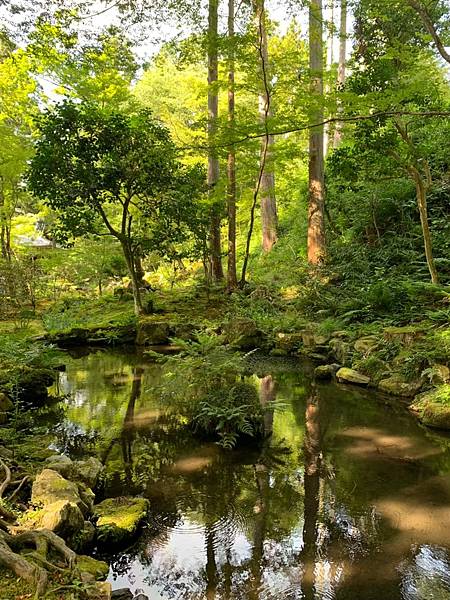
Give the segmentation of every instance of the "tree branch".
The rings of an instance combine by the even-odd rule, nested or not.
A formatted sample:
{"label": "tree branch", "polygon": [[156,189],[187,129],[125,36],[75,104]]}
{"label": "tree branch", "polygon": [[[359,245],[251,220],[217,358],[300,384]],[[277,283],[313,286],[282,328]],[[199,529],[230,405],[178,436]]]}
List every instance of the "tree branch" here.
{"label": "tree branch", "polygon": [[427,31],[431,36],[435,44],[437,49],[445,61],[450,64],[450,55],[447,51],[437,31],[436,27],[431,18],[427,10],[422,4],[419,0],[408,0],[408,3],[419,16],[423,23]]}

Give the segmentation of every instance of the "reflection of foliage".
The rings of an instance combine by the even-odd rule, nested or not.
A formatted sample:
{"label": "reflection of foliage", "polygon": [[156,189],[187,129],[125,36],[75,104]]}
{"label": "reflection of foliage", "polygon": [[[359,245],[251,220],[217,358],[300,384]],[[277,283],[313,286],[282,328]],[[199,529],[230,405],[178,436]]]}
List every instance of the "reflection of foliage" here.
{"label": "reflection of foliage", "polygon": [[233,448],[241,434],[254,437],[262,432],[262,424],[263,412],[255,388],[249,383],[239,382],[230,387],[222,389],[216,389],[208,395],[206,399],[199,402],[198,407],[193,418],[196,427],[208,433],[216,432],[220,438],[220,445],[226,448]]}
{"label": "reflection of foliage", "polygon": [[200,335],[197,342],[185,342],[177,340],[183,347],[183,353],[169,359],[165,365],[165,375],[162,395],[176,401],[192,423],[195,430],[219,436],[219,444],[226,448],[233,448],[241,435],[255,436],[263,432],[263,414],[256,390],[252,384],[241,381],[244,365],[240,354],[229,351],[220,345],[220,339],[216,336]]}

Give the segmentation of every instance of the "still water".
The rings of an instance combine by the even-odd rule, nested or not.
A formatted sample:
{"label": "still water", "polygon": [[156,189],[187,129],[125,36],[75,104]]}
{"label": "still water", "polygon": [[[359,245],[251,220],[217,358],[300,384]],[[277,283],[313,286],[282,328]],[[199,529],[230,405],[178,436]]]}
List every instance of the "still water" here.
{"label": "still water", "polygon": [[265,427],[269,439],[261,450],[224,451],[213,443],[201,443],[192,438],[175,408],[161,402],[156,390],[161,378],[160,366],[123,352],[101,351],[67,359],[67,371],[61,374],[57,389],[65,398],[60,402],[57,422],[52,425],[56,448],[73,456],[96,454],[106,463],[104,496],[143,495],[151,502],[151,516],[135,545],[110,559],[109,580],[114,588],[140,588],[153,600],[239,600],[305,599],[326,600],[450,600],[450,438],[421,427],[399,403],[358,389],[330,384],[314,385],[307,366],[284,360],[254,360],[252,382],[258,388],[262,404],[270,406],[276,398],[276,410],[266,410]]}

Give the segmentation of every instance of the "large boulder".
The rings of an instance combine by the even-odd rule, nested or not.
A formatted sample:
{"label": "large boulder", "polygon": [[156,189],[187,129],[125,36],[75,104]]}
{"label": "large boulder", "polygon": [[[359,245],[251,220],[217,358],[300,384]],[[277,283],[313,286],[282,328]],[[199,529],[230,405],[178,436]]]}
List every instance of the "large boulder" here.
{"label": "large boulder", "polygon": [[378,382],[378,388],[383,392],[393,395],[403,397],[412,397],[417,394],[422,386],[422,382],[414,381],[411,382],[406,380],[401,374],[394,374],[389,377]]}
{"label": "large boulder", "polygon": [[343,367],[337,371],[336,376],[337,380],[342,383],[347,383],[360,385],[364,386],[370,384],[370,378],[352,369]]}
{"label": "large boulder", "polygon": [[433,385],[437,386],[445,384],[450,383],[450,369],[448,366],[440,364],[434,364],[429,370],[429,376],[430,380]]}
{"label": "large boulder", "polygon": [[252,319],[244,318],[236,318],[224,325],[224,330],[226,339],[229,344],[237,349],[246,350],[250,350],[261,347],[264,343],[264,335]]}
{"label": "large boulder", "polygon": [[58,501],[65,501],[77,505],[84,515],[91,513],[95,496],[92,491],[83,484],[70,481],[67,480],[57,472],[51,469],[44,469],[36,478],[33,484],[32,489],[31,501],[35,505],[44,507]]}
{"label": "large boulder", "polygon": [[136,533],[141,523],[148,513],[149,508],[149,504],[148,500],[142,498],[126,497],[119,497],[117,498],[110,498],[105,500],[94,507],[94,514],[97,518],[97,538],[99,542],[104,543],[120,544],[129,542]]}
{"label": "large boulder", "polygon": [[46,459],[47,468],[56,471],[65,478],[77,483],[81,483],[90,488],[95,488],[98,482],[100,476],[104,468],[103,464],[96,457],[90,457],[86,460],[73,461],[68,457],[64,455],[52,455]]}
{"label": "large boulder", "polygon": [[75,503],[61,500],[45,506],[42,510],[38,512],[38,522],[40,527],[54,532],[65,539],[82,529],[84,525],[84,518],[82,512]]}
{"label": "large boulder", "polygon": [[430,427],[441,429],[450,430],[450,384],[444,384],[434,389],[423,393],[415,397],[414,401],[410,407],[419,417],[424,424]]}
{"label": "large boulder", "polygon": [[275,349],[278,350],[283,351],[287,354],[293,353],[301,347],[303,343],[302,333],[290,333],[278,332],[275,337]]}
{"label": "large boulder", "polygon": [[58,472],[50,469],[44,469],[41,473],[37,475],[32,487],[32,491],[31,500],[34,505],[39,505],[46,506],[58,501],[64,501],[76,504],[77,506],[81,507],[82,501],[79,494],[78,487],[74,482],[68,481],[61,476]]}

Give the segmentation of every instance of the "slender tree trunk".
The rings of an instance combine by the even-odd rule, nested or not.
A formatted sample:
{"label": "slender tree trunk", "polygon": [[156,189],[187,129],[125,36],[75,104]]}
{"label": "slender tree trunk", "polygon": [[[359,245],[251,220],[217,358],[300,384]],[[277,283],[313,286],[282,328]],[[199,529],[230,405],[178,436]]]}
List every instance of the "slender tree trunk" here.
{"label": "slender tree trunk", "polygon": [[217,130],[218,108],[218,91],[217,87],[218,77],[218,8],[219,0],[209,0],[208,29],[208,143],[209,147],[208,160],[208,184],[211,202],[211,218],[209,240],[211,260],[211,275],[214,281],[219,281],[223,279],[223,271],[221,257],[221,216],[220,205],[214,197],[216,188],[219,178],[219,161],[215,147]]}
{"label": "slender tree trunk", "polygon": [[[236,154],[234,145],[230,147],[227,164],[227,197],[228,219],[228,258],[227,281],[227,287],[229,291],[234,290],[237,286],[236,255]],[[235,128],[235,50],[234,46],[235,40],[235,0],[229,0],[228,5],[228,22],[229,54],[228,58],[229,62],[228,87],[228,121],[230,136],[231,138]]]}
{"label": "slender tree trunk", "polygon": [[132,250],[127,240],[120,239],[120,241],[130,277],[132,286],[135,314],[139,316],[145,313],[142,301],[140,282],[139,277],[136,271],[136,265]]}
{"label": "slender tree trunk", "polygon": [[[262,228],[262,247],[265,252],[270,252],[278,238],[278,222],[275,188],[275,176],[273,162],[274,135],[267,135],[261,141],[261,155],[262,171],[260,185],[261,220]],[[262,86],[259,96],[259,117],[267,133],[269,129],[269,122],[272,116],[270,85],[270,75],[267,32],[266,23],[266,14],[264,0],[254,0],[253,4],[255,20],[258,34],[258,53],[260,64]]]}
{"label": "slender tree trunk", "polygon": [[[335,0],[330,0],[329,4],[330,16],[330,21],[328,26],[327,45],[327,56],[326,63],[327,81],[325,91],[326,95],[330,93],[330,78],[329,76],[334,64],[334,42],[335,34],[334,36],[335,4]],[[330,123],[325,125],[324,140],[324,155],[326,158],[330,146],[330,142],[334,137],[334,124]]]}
{"label": "slender tree trunk", "polygon": [[[339,56],[338,71],[337,84],[339,90],[344,86],[346,79],[346,60],[347,38],[347,0],[341,0],[340,22],[339,33]],[[340,144],[342,140],[342,124],[338,121],[336,124],[333,143],[333,147],[337,148]],[[338,114],[342,112],[342,107],[338,105]]]}
{"label": "slender tree trunk", "polygon": [[[318,266],[324,259],[326,250],[325,231],[324,172],[324,136],[323,125],[310,128],[309,141],[309,198],[307,251],[309,264]],[[323,121],[323,37],[322,10],[322,0],[311,0],[309,12],[309,40],[311,87],[311,93],[314,106],[311,115],[311,123],[319,123]]]}
{"label": "slender tree trunk", "polygon": [[432,283],[437,284],[439,283],[439,279],[433,255],[431,235],[429,225],[427,203],[427,195],[426,186],[419,171],[414,167],[409,167],[408,170],[416,186],[416,194],[417,202],[420,218],[423,237],[425,253],[427,264],[430,274]]}

